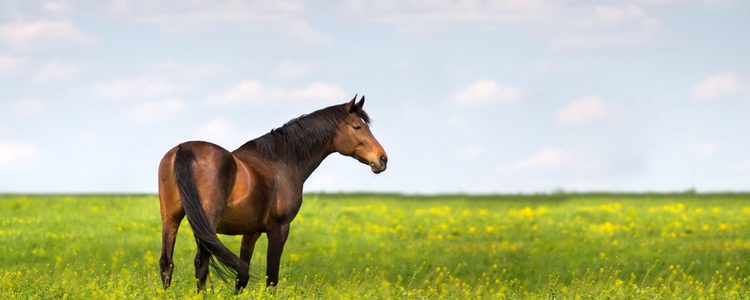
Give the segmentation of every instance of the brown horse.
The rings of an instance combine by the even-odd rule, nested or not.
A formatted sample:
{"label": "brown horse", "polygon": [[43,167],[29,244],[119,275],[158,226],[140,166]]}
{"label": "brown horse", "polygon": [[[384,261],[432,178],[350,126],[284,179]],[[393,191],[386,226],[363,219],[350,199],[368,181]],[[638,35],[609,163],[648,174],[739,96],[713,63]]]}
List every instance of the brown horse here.
{"label": "brown horse", "polygon": [[[173,269],[173,253],[177,231],[182,219],[186,214],[198,247],[194,262],[198,289],[204,289],[210,262],[221,277],[236,276],[236,290],[245,287],[249,279],[249,264],[256,241],[264,231],[268,239],[266,285],[277,285],[281,254],[289,232],[290,224],[300,209],[304,182],[326,157],[333,152],[352,157],[369,166],[375,174],[386,170],[387,157],[384,150],[369,129],[369,117],[363,109],[364,96],[355,104],[356,96],[351,101],[319,110],[292,120],[281,127],[246,143],[232,152],[212,143],[197,141],[183,143],[169,150],[161,160],[158,173],[162,224],[162,254],[159,262],[164,289],[170,286]],[[243,235],[239,258],[219,241],[216,234]]]}

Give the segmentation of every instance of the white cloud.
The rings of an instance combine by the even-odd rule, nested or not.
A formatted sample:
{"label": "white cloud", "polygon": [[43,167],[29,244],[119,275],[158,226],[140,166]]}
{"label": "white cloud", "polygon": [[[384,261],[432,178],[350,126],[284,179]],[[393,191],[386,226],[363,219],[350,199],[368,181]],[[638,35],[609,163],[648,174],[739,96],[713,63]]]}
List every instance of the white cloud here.
{"label": "white cloud", "polygon": [[19,22],[7,23],[0,25],[0,42],[5,44],[12,48],[24,50],[31,50],[49,47],[54,47],[63,44],[77,44],[89,42],[93,39],[81,31],[68,20],[53,21],[45,20],[43,21]]}
{"label": "white cloud", "polygon": [[462,149],[462,155],[464,159],[468,160],[472,160],[480,157],[484,154],[486,150],[485,147],[479,144],[469,144]]}
{"label": "white cloud", "polygon": [[585,97],[570,103],[557,112],[557,117],[560,122],[571,124],[589,124],[604,120],[608,118],[612,114],[612,110],[605,103],[600,97],[594,96]]}
{"label": "white cloud", "polygon": [[529,174],[556,174],[560,172],[564,172],[570,175],[588,175],[600,173],[604,166],[613,167],[599,156],[593,153],[584,154],[571,152],[565,149],[557,147],[545,147],[531,156],[516,163],[511,168],[499,171],[507,173],[521,172]]}
{"label": "white cloud", "polygon": [[91,86],[90,92],[93,97],[104,99],[137,99],[152,100],[162,98],[170,98],[184,93],[199,84],[203,85],[205,80],[216,76],[226,70],[223,66],[212,62],[197,62],[189,63],[170,61],[161,61],[155,63],[147,64],[136,76],[98,82]]}
{"label": "white cloud", "polygon": [[[636,1],[644,4],[655,5],[669,5],[677,3],[683,1],[677,0],[638,0]],[[714,0],[710,0],[708,1],[712,1]]]}
{"label": "white cloud", "polygon": [[242,104],[270,104],[283,102],[287,103],[292,102],[308,101],[333,100],[337,101],[345,98],[346,95],[341,88],[335,85],[327,83],[313,83],[303,87],[297,88],[286,89],[268,86],[258,81],[246,80],[231,88],[226,91],[208,97],[207,103],[212,106],[226,106]]}
{"label": "white cloud", "polygon": [[63,13],[69,11],[69,3],[65,1],[59,0],[48,0],[41,3],[42,7],[45,11],[53,13]]}
{"label": "white cloud", "polygon": [[693,146],[693,154],[696,158],[701,159],[706,159],[711,157],[715,155],[715,154],[719,149],[719,144],[714,142],[706,141],[708,142],[703,142]]}
{"label": "white cloud", "polygon": [[34,145],[29,143],[16,141],[0,140],[0,170],[10,170],[28,168],[32,168],[40,166],[43,160],[42,152]]}
{"label": "white cloud", "polygon": [[173,92],[177,90],[177,86],[170,81],[164,79],[143,77],[134,77],[136,78],[118,79],[107,82],[102,82],[94,84],[91,90],[92,95],[99,98],[113,99],[152,98],[162,96]]}
{"label": "white cloud", "polygon": [[516,168],[523,170],[551,170],[559,168],[570,161],[570,156],[561,149],[549,147],[541,150],[532,156],[516,164]]}
{"label": "white cloud", "polygon": [[172,119],[186,111],[187,107],[184,102],[178,99],[168,99],[170,100],[154,101],[143,103],[135,107],[133,111],[133,116],[137,122],[155,122]]}
{"label": "white cloud", "polygon": [[194,138],[198,140],[203,140],[222,145],[237,145],[248,138],[242,136],[231,122],[223,117],[219,117],[210,121],[207,123],[200,126],[195,133]]}
{"label": "white cloud", "polygon": [[592,49],[603,48],[617,48],[641,46],[648,44],[655,37],[655,29],[641,29],[639,30],[626,31],[588,30],[590,31],[583,30],[579,32],[567,33],[562,34],[552,39],[550,43],[551,48],[558,50]]}
{"label": "white cloud", "polygon": [[48,109],[47,105],[43,102],[36,100],[30,100],[19,100],[12,103],[10,107],[10,111],[12,115],[19,117],[30,117],[39,116],[43,115],[47,113]]}
{"label": "white cloud", "polygon": [[376,1],[360,0],[350,2],[344,14],[392,26],[398,30],[407,32],[438,31],[464,26],[473,30],[503,30],[509,26],[526,29],[530,34],[536,34],[545,38],[551,38],[550,45],[553,49],[568,49],[637,46],[643,45],[653,40],[659,28],[660,19],[651,15],[641,6],[631,3],[619,5],[599,5],[600,2],[574,2],[568,3],[551,0],[536,0],[524,1],[510,0],[488,1],[444,1],[396,0]]}
{"label": "white cloud", "polygon": [[629,23],[634,23],[639,26],[647,27],[657,25],[654,23],[659,21],[649,16],[638,6],[630,4],[631,5],[599,5],[594,7],[593,22],[586,25],[593,26],[617,26]]}
{"label": "white cloud", "polygon": [[326,83],[314,83],[299,89],[295,89],[290,91],[290,96],[294,98],[305,100],[334,100],[336,101],[344,99],[346,96],[342,89],[335,85]]}
{"label": "white cloud", "polygon": [[619,47],[640,46],[648,43],[653,39],[660,27],[660,20],[648,14],[639,6],[631,4],[625,5],[597,5],[584,9],[584,13],[570,20],[569,26],[564,26],[552,40],[550,44],[553,49],[563,50],[572,49],[588,49],[610,47]]}
{"label": "white cloud", "polygon": [[288,20],[287,22],[273,26],[274,28],[278,28],[294,39],[297,43],[301,42],[306,45],[317,46],[330,45],[334,40],[332,37],[322,32],[317,30],[308,22],[301,20]]}
{"label": "white cloud", "polygon": [[41,82],[58,81],[70,79],[78,74],[81,68],[79,65],[75,64],[67,63],[56,60],[53,60],[48,63],[34,75],[34,80]]}
{"label": "white cloud", "polygon": [[745,84],[740,76],[734,72],[724,72],[709,77],[695,85],[692,89],[692,96],[696,98],[710,100],[736,96],[740,95],[743,91]]}
{"label": "white cloud", "polygon": [[394,26],[402,30],[425,30],[431,27],[461,24],[488,24],[518,22],[526,22],[545,19],[561,7],[554,1],[539,0],[523,1],[509,0],[491,1],[422,1],[416,0],[392,1],[350,1],[347,14],[365,16],[373,21]]}
{"label": "white cloud", "polygon": [[518,88],[506,86],[499,86],[496,82],[489,80],[481,80],[462,90],[456,95],[455,102],[462,105],[477,105],[503,103],[512,103],[520,100],[522,93]]}
{"label": "white cloud", "polygon": [[90,86],[89,92],[94,98],[114,100],[144,100],[153,101],[158,100],[180,98],[204,85],[206,80],[215,78],[227,70],[224,66],[213,62],[181,62],[168,60],[145,64],[137,74],[132,76],[97,82]]}
{"label": "white cloud", "polygon": [[189,2],[173,0],[175,1],[116,1],[111,11],[117,15],[132,18],[143,22],[155,24],[161,26],[165,29],[175,29],[180,26],[224,26],[228,24],[257,24],[281,22],[305,14],[304,2],[298,1],[277,1],[273,2],[259,1]]}
{"label": "white cloud", "polygon": [[153,25],[165,31],[174,32],[190,32],[212,30],[238,30],[243,31],[266,30],[276,30],[283,33],[299,42],[316,45],[329,43],[332,39],[328,36],[312,27],[307,19],[308,11],[305,1],[222,1],[218,2],[204,1],[178,1],[116,1],[110,10],[113,14],[139,22]]}

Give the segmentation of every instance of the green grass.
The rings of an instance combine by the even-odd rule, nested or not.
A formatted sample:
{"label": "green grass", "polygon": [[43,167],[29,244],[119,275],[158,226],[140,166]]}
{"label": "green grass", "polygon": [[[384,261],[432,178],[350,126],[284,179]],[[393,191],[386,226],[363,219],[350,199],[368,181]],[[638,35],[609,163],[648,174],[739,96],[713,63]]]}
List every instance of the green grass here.
{"label": "green grass", "polygon": [[[161,244],[158,199],[151,195],[28,196],[18,195],[0,196],[0,299],[49,298],[275,298],[423,298],[427,299],[504,298],[750,298],[750,194],[705,195],[689,194],[661,195],[616,195],[612,194],[513,196],[449,196],[419,197],[363,194],[359,195],[307,195],[299,216],[292,224],[290,237],[283,255],[280,286],[270,292],[264,288],[266,238],[260,238],[250,271],[254,277],[247,289],[237,296],[230,286],[212,277],[207,293],[196,295],[192,264],[195,246],[187,221],[182,221],[175,252],[175,275],[170,289],[163,291],[157,270]],[[225,244],[237,252],[241,237],[221,236]]]}

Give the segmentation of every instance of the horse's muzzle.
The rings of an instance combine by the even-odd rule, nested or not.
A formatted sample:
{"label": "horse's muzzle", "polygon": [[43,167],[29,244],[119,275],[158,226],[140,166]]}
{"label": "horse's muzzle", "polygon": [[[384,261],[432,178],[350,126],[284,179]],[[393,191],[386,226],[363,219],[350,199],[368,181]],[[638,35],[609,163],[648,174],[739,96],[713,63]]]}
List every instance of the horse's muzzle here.
{"label": "horse's muzzle", "polygon": [[386,170],[387,164],[387,157],[384,153],[379,156],[379,161],[377,162],[370,162],[370,166],[373,173],[378,174]]}

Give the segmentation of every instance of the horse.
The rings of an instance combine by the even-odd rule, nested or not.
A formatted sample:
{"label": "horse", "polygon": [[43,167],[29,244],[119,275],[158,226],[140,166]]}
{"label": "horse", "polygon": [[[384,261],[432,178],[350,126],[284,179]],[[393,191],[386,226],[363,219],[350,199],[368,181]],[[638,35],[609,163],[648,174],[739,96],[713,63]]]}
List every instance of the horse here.
{"label": "horse", "polygon": [[[356,95],[349,102],[318,110],[291,120],[282,126],[244,144],[231,152],[215,144],[202,141],[184,142],[170,149],[161,159],[158,171],[159,198],[162,223],[162,248],[160,260],[160,272],[164,290],[170,286],[174,268],[173,257],[176,235],[182,219],[186,216],[193,231],[197,247],[194,263],[198,291],[204,290],[210,263],[222,279],[235,276],[235,290],[239,291],[247,285],[249,278],[249,266],[256,241],[264,232],[268,240],[266,278],[266,286],[278,285],[280,259],[290,228],[290,224],[300,209],[302,203],[304,183],[325,158],[335,152],[351,157],[367,165],[377,174],[385,171],[388,159],[384,150],[369,128],[370,118],[363,108],[365,97],[356,102]],[[228,235],[243,235],[239,257],[225,246],[217,237],[217,233]]]}

